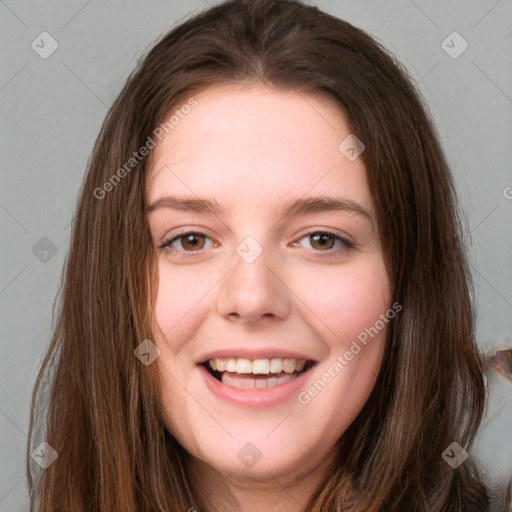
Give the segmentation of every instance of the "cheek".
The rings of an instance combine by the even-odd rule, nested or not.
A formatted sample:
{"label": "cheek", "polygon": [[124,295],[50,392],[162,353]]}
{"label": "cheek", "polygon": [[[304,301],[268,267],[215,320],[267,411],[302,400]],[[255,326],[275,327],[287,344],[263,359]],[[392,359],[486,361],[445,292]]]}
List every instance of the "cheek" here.
{"label": "cheek", "polygon": [[317,285],[314,290],[304,287],[303,291],[310,290],[305,302],[318,314],[317,324],[329,346],[330,355],[322,363],[318,369],[316,377],[299,397],[299,402],[306,405],[313,416],[323,414],[327,423],[340,435],[359,413],[371,391],[381,363],[387,326],[382,320],[391,307],[391,284],[382,258],[369,257],[351,265],[340,266],[328,276],[324,276],[319,283],[317,274]]}
{"label": "cheek", "polygon": [[341,346],[356,338],[359,333],[372,326],[390,306],[391,296],[391,290],[389,278],[384,264],[381,258],[374,257],[361,260],[353,265],[341,265],[330,272],[321,273],[317,272],[309,275],[302,273],[297,285],[298,294],[305,303],[315,315],[316,321],[325,340],[331,341],[333,345]]}
{"label": "cheek", "polygon": [[189,326],[193,326],[197,319],[200,309],[200,304],[202,300],[214,284],[204,279],[198,279],[197,272],[192,269],[176,271],[163,262],[159,267],[159,280],[154,315],[157,336],[172,344],[173,352],[179,348],[180,340],[187,340]]}

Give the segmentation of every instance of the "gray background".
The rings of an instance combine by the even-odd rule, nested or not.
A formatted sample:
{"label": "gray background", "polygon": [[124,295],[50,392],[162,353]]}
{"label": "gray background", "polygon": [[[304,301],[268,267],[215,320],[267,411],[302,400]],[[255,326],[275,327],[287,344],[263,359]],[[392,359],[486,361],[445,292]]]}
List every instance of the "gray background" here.
{"label": "gray background", "polygon": [[[1,245],[0,296],[1,317],[0,456],[0,511],[26,510],[27,498],[24,460],[31,394],[39,364],[51,335],[53,305],[69,243],[71,219],[91,148],[108,109],[142,52],[164,32],[190,14],[214,4],[213,0],[169,1],[26,1],[0,0],[1,65],[0,69],[1,147],[2,166],[0,196]],[[397,56],[417,82],[431,110],[456,181],[468,233],[472,239],[470,258],[474,273],[478,311],[477,332],[481,348],[512,343],[512,269],[511,260],[512,180],[512,0],[403,1],[312,0],[307,1],[370,32]],[[490,375],[492,398],[474,451],[495,477],[498,473],[511,477],[512,443],[512,383],[496,375]],[[31,46],[32,41],[41,44],[40,33],[47,32],[59,43],[56,51],[44,60]],[[459,53],[464,41],[447,37],[456,30],[470,46],[455,59],[444,50]],[[44,52],[50,48],[50,39],[45,39]]]}

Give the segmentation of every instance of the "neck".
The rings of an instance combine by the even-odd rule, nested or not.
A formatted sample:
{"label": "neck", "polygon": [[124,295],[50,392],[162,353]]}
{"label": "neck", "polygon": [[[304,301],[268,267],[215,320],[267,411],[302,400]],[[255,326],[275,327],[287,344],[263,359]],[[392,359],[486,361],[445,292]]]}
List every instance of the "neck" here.
{"label": "neck", "polygon": [[204,510],[210,512],[270,512],[286,510],[288,512],[303,512],[313,494],[329,473],[332,460],[326,461],[306,472],[295,472],[291,474],[274,476],[268,473],[268,478],[261,480],[257,480],[240,477],[232,473],[224,475],[211,466],[200,460],[193,458],[190,465],[190,474],[194,476],[194,487],[204,505]]}

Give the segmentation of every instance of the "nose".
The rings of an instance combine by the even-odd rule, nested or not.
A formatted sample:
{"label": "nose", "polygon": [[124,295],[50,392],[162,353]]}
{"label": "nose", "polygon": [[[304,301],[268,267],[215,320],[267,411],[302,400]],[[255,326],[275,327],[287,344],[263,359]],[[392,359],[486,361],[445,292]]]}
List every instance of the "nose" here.
{"label": "nose", "polygon": [[268,251],[264,250],[253,262],[245,261],[236,251],[233,256],[234,267],[221,282],[217,302],[217,309],[219,314],[229,320],[244,322],[255,323],[269,317],[283,320],[289,315],[291,306],[291,293],[285,284],[275,260]]}

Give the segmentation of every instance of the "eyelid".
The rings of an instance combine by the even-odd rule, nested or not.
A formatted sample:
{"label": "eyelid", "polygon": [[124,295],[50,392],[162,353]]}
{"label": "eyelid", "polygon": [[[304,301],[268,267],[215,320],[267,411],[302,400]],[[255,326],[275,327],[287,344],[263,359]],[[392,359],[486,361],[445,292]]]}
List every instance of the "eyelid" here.
{"label": "eyelid", "polygon": [[350,236],[333,228],[306,228],[306,230],[295,239],[300,240],[306,237],[306,236],[310,236],[314,234],[326,234],[330,235],[335,238],[339,239],[351,245],[355,246],[356,244]]}
{"label": "eyelid", "polygon": [[[200,231],[205,228],[196,229],[189,228],[185,228],[176,233],[174,233],[170,236],[166,236],[163,241],[159,244],[159,248],[164,250],[170,247],[171,244],[180,238],[189,235],[203,236],[203,237],[211,240],[215,243],[218,243],[211,236],[204,231]],[[204,251],[199,250],[197,251],[177,251],[186,254],[197,254]]]}
{"label": "eyelid", "polygon": [[300,243],[305,238],[310,237],[316,234],[328,235],[329,236],[340,242],[341,246],[333,249],[328,249],[324,251],[311,249],[308,249],[309,252],[324,258],[337,258],[342,257],[340,253],[357,249],[358,248],[357,244],[348,237],[330,229],[324,229],[316,229],[310,230],[300,236],[294,244]]}

